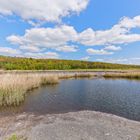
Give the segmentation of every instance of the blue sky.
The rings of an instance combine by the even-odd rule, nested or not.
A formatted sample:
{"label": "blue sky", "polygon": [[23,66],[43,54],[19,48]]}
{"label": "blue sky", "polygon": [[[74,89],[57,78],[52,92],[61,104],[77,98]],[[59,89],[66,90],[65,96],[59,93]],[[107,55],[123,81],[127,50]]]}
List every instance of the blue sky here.
{"label": "blue sky", "polygon": [[21,1],[17,0],[11,0],[11,3],[7,0],[0,2],[0,55],[17,56],[23,57],[46,58],[71,59],[90,61],[98,61],[118,63],[135,64],[140,64],[140,0],[119,0],[115,1],[109,0],[64,0],[25,0]]}

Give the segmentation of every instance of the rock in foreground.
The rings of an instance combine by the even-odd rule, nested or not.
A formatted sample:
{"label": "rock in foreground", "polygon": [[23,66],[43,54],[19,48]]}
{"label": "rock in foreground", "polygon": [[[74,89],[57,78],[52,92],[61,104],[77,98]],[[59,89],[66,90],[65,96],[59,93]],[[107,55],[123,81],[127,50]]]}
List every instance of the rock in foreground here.
{"label": "rock in foreground", "polygon": [[0,140],[3,140],[13,134],[17,134],[17,135],[26,137],[29,140],[138,140],[140,133],[140,123],[112,115],[98,112],[90,111],[83,111],[79,112],[73,112],[64,114],[48,115],[43,115],[39,116],[35,115],[24,114],[17,116],[8,117],[0,118]]}

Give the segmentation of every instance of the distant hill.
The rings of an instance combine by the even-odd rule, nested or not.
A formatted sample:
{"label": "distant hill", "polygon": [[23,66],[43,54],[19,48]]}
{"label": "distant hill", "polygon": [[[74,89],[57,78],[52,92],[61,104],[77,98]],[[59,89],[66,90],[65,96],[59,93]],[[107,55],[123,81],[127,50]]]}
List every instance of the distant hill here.
{"label": "distant hill", "polygon": [[96,62],[91,62],[75,60],[65,60],[47,59],[42,59],[24,58],[12,57],[0,56],[0,69],[7,70],[68,70],[85,69],[140,69],[140,66],[135,65],[131,65],[115,64],[110,63]]}

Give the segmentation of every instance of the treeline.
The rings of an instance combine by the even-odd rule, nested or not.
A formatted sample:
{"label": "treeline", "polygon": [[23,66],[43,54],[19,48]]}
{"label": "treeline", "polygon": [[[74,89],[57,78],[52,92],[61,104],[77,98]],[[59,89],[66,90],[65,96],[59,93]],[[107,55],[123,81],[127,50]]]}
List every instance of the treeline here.
{"label": "treeline", "polygon": [[140,69],[140,66],[132,65],[112,64],[110,63],[94,62],[90,62],[74,60],[65,60],[47,59],[42,59],[24,58],[10,57],[0,56],[0,69],[7,70],[66,70],[83,69]]}

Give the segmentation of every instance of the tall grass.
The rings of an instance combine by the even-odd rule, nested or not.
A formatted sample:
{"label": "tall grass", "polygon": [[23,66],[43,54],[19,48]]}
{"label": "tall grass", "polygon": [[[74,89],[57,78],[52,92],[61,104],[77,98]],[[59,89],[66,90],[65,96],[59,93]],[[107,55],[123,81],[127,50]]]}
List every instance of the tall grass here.
{"label": "tall grass", "polygon": [[122,78],[135,79],[140,79],[140,72],[127,72],[125,73],[108,73],[104,74],[104,77],[107,78]]}
{"label": "tall grass", "polygon": [[25,95],[28,91],[38,87],[42,85],[49,84],[55,84],[59,82],[58,77],[50,75],[33,74],[5,74],[0,76],[0,106],[8,106],[13,105],[17,106],[18,105],[23,101],[24,101]]}
{"label": "tall grass", "polygon": [[58,74],[59,78],[62,79],[75,78],[89,78],[95,76],[95,73],[89,73],[91,72],[83,73],[85,72],[77,73],[79,72],[75,73],[64,73]]}
{"label": "tall grass", "polygon": [[90,77],[94,74],[86,73],[63,73],[51,74],[31,73],[28,73],[24,74],[4,74],[0,75],[0,106],[12,106],[10,105],[16,106],[20,105],[20,103],[24,101],[26,93],[31,90],[35,88],[37,88],[41,86],[42,85],[51,85],[59,83],[59,79],[66,78],[70,78],[75,77],[73,78],[82,77]]}

